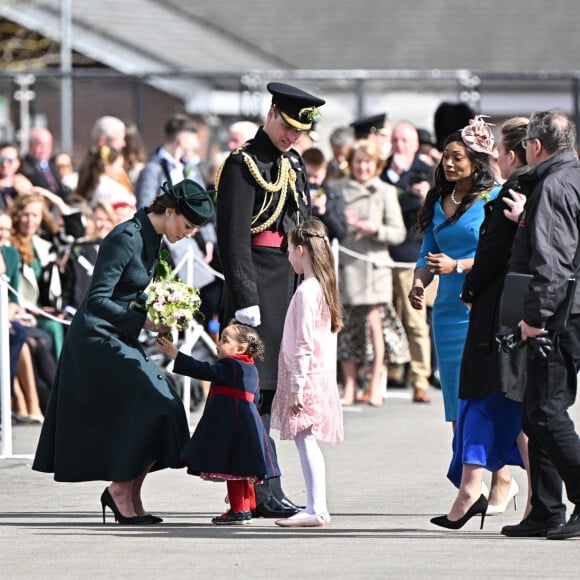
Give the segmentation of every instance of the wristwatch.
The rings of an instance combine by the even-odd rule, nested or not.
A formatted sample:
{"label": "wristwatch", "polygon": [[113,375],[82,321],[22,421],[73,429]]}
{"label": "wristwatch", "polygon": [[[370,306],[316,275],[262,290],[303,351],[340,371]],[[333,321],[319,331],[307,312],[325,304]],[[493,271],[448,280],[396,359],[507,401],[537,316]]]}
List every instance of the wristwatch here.
{"label": "wristwatch", "polygon": [[455,271],[460,274],[464,272],[464,268],[462,263],[458,260],[456,260],[456,266]]}

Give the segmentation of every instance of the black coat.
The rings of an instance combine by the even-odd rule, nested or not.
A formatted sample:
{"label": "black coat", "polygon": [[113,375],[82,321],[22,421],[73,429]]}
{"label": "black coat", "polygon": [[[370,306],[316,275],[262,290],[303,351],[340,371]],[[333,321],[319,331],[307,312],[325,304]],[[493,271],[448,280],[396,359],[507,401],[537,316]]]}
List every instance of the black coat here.
{"label": "black coat", "polygon": [[410,168],[402,174],[397,182],[392,182],[388,174],[388,170],[392,162],[392,156],[388,158],[386,165],[381,175],[381,179],[395,186],[398,190],[400,206],[407,231],[407,235],[405,241],[398,245],[389,246],[389,250],[393,259],[397,262],[416,262],[420,252],[422,240],[417,228],[417,216],[423,204],[423,200],[410,191],[413,184],[422,181],[433,183],[433,168],[416,155]]}
{"label": "black coat", "polygon": [[319,214],[313,203],[313,216],[318,217],[322,223],[326,226],[330,240],[336,239],[340,241],[347,235],[348,229],[344,207],[344,203],[340,194],[332,186],[325,183],[314,191],[311,184],[311,198],[321,190],[326,197],[326,210],[324,214]]}
{"label": "black coat", "polygon": [[[529,325],[538,328],[544,328],[551,317],[555,315],[565,301],[569,277],[580,281],[580,163],[574,151],[570,150],[553,155],[519,178],[519,187],[529,195],[525,213],[514,241],[510,271],[533,274],[534,276],[524,302],[524,320]],[[571,314],[580,314],[580,284],[577,284],[571,310]]]}
{"label": "black coat", "polygon": [[70,306],[77,309],[82,301],[91,283],[94,266],[96,262],[100,241],[85,241],[73,244],[63,271],[61,268],[62,302],[63,307]]}
{"label": "black coat", "polygon": [[462,358],[459,391],[459,397],[463,399],[484,397],[494,393],[503,392],[510,398],[521,401],[525,384],[525,349],[519,349],[508,355],[500,350],[495,338],[501,330],[499,322],[499,305],[505,276],[508,270],[512,244],[518,225],[505,217],[503,210],[509,208],[503,199],[509,197],[508,190],[517,188],[517,176],[527,169],[527,167],[516,171],[503,186],[498,196],[485,205],[485,217],[480,229],[480,235],[473,267],[466,275],[462,295],[463,300],[471,304],[469,326]]}
{"label": "black coat", "polygon": [[433,182],[433,176],[434,172],[433,167],[424,162],[417,153],[409,169],[401,174],[399,180],[395,182],[392,181],[389,176],[388,171],[392,163],[393,156],[389,157],[380,176],[382,180],[395,186],[399,191],[399,193],[408,192],[413,182],[424,181]]}
{"label": "black coat", "polygon": [[[256,305],[260,306],[261,322],[258,331],[266,347],[265,360],[256,362],[260,375],[261,390],[275,390],[277,382],[278,357],[286,311],[298,281],[288,260],[287,247],[276,248],[251,245],[250,229],[263,223],[273,214],[279,198],[279,191],[273,194],[270,205],[256,222],[251,219],[261,210],[266,198],[265,193],[251,174],[245,163],[240,150],[236,150],[227,158],[219,179],[217,205],[217,241],[225,279],[220,310],[220,321],[223,328],[239,309]],[[288,158],[296,175],[297,199],[289,189],[282,213],[267,230],[285,234],[298,222],[311,213],[310,199],[306,170],[299,154],[293,150],[283,153],[274,146],[266,133],[260,128],[255,137],[243,151],[253,159],[261,176],[269,183],[277,182],[280,161],[283,156]]]}
{"label": "black coat", "polygon": [[420,210],[423,205],[423,200],[413,193],[407,192],[399,195],[399,202],[405,225],[407,231],[405,241],[400,244],[390,246],[389,249],[391,256],[396,262],[416,262],[420,253],[422,242],[422,237],[418,231],[417,222],[417,217]]}
{"label": "black coat", "polygon": [[53,192],[65,200],[72,192],[62,184],[58,171],[52,160],[48,162],[48,169],[52,177],[52,183],[38,166],[33,158],[28,153],[23,160],[19,172],[26,176],[34,186],[38,186]]}

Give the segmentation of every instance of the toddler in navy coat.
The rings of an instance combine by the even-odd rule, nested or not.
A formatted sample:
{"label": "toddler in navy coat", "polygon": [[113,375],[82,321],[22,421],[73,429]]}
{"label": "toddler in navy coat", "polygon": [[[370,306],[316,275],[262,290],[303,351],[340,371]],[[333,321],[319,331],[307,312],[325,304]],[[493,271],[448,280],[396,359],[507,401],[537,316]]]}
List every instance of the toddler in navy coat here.
{"label": "toddler in navy coat", "polygon": [[226,481],[231,509],[225,513],[212,519],[212,523],[220,525],[238,525],[251,523],[251,510],[250,505],[253,492],[253,483],[281,475],[275,457],[270,447],[268,437],[259,415],[256,402],[260,395],[258,373],[253,357],[263,357],[264,346],[255,328],[234,322],[224,328],[217,347],[218,361],[214,364],[199,361],[179,351],[170,341],[160,336],[157,340],[158,349],[175,360],[174,372],[212,382],[203,414],[189,442],[183,451],[181,456],[190,473],[209,480]]}

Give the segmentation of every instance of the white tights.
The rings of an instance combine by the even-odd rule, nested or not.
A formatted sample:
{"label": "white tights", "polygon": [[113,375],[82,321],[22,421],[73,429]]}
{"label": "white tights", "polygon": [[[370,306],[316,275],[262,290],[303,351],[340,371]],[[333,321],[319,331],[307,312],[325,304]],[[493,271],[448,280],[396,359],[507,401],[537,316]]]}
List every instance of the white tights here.
{"label": "white tights", "polygon": [[298,450],[302,470],[305,482],[307,495],[307,503],[306,508],[302,511],[310,514],[324,514],[328,513],[326,501],[326,488],[325,461],[321,450],[315,437],[312,433],[310,427],[298,433],[295,437],[295,443]]}

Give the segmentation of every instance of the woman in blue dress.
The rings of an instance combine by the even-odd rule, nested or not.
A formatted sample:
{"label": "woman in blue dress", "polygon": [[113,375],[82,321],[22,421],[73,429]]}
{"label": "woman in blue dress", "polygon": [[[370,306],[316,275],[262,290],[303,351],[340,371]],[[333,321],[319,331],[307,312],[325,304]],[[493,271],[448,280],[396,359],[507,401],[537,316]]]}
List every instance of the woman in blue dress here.
{"label": "woman in blue dress", "polygon": [[435,275],[439,275],[439,285],[433,309],[433,325],[436,353],[438,358],[446,421],[452,422],[453,429],[457,420],[458,406],[459,376],[463,349],[469,323],[469,310],[459,297],[462,290],[466,274],[472,267],[481,224],[484,218],[484,204],[497,195],[496,180],[490,164],[490,157],[494,142],[490,127],[480,118],[476,117],[462,131],[453,133],[446,139],[442,158],[435,172],[435,184],[428,194],[418,217],[419,232],[423,234],[422,246],[415,270],[413,286],[409,294],[410,303],[416,310],[424,308],[424,290],[431,282]]}
{"label": "woman in blue dress", "polygon": [[[462,359],[459,392],[459,409],[453,444],[453,455],[447,476],[458,489],[456,498],[447,516],[435,518],[434,524],[458,530],[468,519],[466,515],[480,496],[484,468],[493,472],[486,516],[503,513],[512,499],[515,509],[518,486],[506,465],[527,466],[527,438],[522,430],[521,403],[525,386],[526,348],[504,353],[498,346],[495,335],[506,330],[500,324],[500,300],[511,255],[511,248],[525,197],[519,190],[518,176],[527,171],[525,148],[521,145],[527,134],[528,118],[518,117],[507,121],[502,125],[498,150],[498,166],[505,181],[497,198],[485,205],[486,215],[482,225],[473,268],[466,277],[461,299],[471,306],[469,327]],[[530,487],[528,474],[528,496],[524,518],[530,509]]]}
{"label": "woman in blue dress", "polygon": [[[433,330],[436,354],[438,358],[446,421],[451,422],[454,430],[458,418],[460,369],[469,321],[469,309],[460,299],[466,275],[473,265],[486,203],[496,197],[499,190],[490,162],[494,141],[490,126],[480,117],[475,117],[460,131],[452,133],[446,140],[441,160],[435,171],[435,184],[428,194],[418,217],[419,232],[423,234],[422,246],[415,270],[413,286],[409,294],[411,305],[418,310],[424,307],[424,291],[435,275],[439,276],[438,290],[433,309]],[[480,495],[463,516],[450,524],[459,527],[474,515],[481,513],[483,520],[488,503],[485,495]],[[437,525],[444,525],[437,520],[449,521],[446,515],[430,520]]]}

